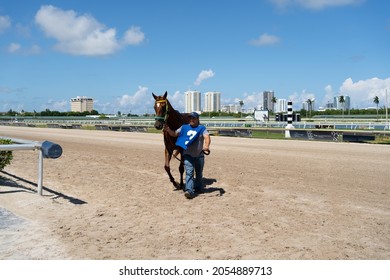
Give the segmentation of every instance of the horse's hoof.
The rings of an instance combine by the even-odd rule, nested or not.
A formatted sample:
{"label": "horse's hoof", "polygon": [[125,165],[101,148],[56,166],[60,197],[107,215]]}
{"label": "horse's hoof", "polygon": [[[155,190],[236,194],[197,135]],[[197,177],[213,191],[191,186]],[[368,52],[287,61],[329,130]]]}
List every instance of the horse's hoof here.
{"label": "horse's hoof", "polygon": [[174,185],[175,189],[179,190],[183,189],[183,186],[179,185],[181,184],[175,183]]}

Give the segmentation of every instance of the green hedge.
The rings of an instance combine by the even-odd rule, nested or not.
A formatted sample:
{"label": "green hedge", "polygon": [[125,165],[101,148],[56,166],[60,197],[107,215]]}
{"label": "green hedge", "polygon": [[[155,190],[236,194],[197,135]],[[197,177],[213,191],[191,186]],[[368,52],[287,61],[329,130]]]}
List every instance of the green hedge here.
{"label": "green hedge", "polygon": [[[3,170],[4,167],[10,164],[13,158],[13,156],[12,151],[0,151],[0,170]],[[0,145],[3,144],[12,144],[12,141],[8,139],[0,139]]]}

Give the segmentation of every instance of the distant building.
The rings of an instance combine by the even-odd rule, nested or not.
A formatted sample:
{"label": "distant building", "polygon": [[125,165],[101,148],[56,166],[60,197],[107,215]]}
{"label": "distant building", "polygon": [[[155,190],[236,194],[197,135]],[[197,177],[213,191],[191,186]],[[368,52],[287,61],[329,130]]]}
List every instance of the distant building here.
{"label": "distant building", "polygon": [[277,103],[275,105],[275,113],[287,112],[287,100],[285,99],[277,99]]}
{"label": "distant building", "polygon": [[265,110],[274,111],[274,102],[273,104],[272,100],[274,96],[274,91],[263,91],[263,109]]}
{"label": "distant building", "polygon": [[201,112],[201,93],[198,91],[186,91],[185,94],[185,112],[188,113],[196,111],[197,112]]}
{"label": "distant building", "polygon": [[346,95],[343,95],[345,103],[344,101],[343,105],[341,102],[340,104],[340,97],[341,95],[334,97],[333,104],[334,102],[334,108],[340,110],[344,109],[345,110],[349,110],[350,108],[350,97]]}
{"label": "distant building", "polygon": [[326,109],[334,109],[334,103],[329,101],[328,102],[326,105]]}
{"label": "distant building", "polygon": [[71,98],[71,111],[74,112],[83,112],[87,111],[90,112],[95,109],[93,107],[94,100],[93,102],[93,98],[91,98],[83,96],[82,97],[78,96],[75,98]]}
{"label": "distant building", "polygon": [[308,111],[314,111],[315,109],[315,100],[313,99],[311,99],[311,102],[306,101],[302,102],[302,109]]}
{"label": "distant building", "polygon": [[219,92],[206,92],[205,95],[205,100],[204,111],[207,112],[217,112],[221,111],[221,93]]}
{"label": "distant building", "polygon": [[221,107],[221,111],[227,113],[238,113],[242,112],[242,107],[238,104],[230,104],[228,105],[222,105]]}
{"label": "distant building", "polygon": [[254,114],[255,110],[255,108],[245,108],[247,109],[242,109],[242,113],[247,114]]}

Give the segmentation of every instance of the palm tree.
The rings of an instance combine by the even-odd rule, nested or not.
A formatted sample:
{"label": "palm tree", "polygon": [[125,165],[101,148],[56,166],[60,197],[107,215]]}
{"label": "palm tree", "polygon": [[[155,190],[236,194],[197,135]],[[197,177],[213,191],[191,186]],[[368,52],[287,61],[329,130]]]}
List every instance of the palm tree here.
{"label": "palm tree", "polygon": [[239,102],[240,108],[241,106],[240,110],[241,114],[241,119],[242,117],[242,108],[244,104],[243,100],[240,100]]}
{"label": "palm tree", "polygon": [[345,99],[343,95],[342,95],[340,96],[339,97],[339,103],[343,104],[342,105],[342,116],[344,119],[344,111],[345,107],[344,109],[345,103]]}
{"label": "palm tree", "polygon": [[306,102],[307,102],[308,106],[307,107],[309,108],[307,108],[309,112],[309,118],[311,118],[311,116],[312,104],[313,100],[309,98]]}
{"label": "palm tree", "polygon": [[271,100],[271,101],[273,104],[273,110],[272,110],[274,113],[275,109],[274,111],[275,107],[276,102],[277,104],[277,99],[274,95]]}
{"label": "palm tree", "polygon": [[378,112],[379,98],[378,96],[375,96],[373,100],[373,101],[376,105],[377,115],[377,122],[378,120]]}

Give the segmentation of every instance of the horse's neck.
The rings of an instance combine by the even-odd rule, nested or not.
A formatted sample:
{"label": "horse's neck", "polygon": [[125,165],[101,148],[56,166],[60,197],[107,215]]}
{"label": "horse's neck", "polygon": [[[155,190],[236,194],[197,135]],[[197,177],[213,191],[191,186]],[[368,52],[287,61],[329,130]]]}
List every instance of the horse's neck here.
{"label": "horse's neck", "polygon": [[175,130],[182,126],[183,122],[183,118],[181,114],[175,110],[169,102],[168,100],[168,108],[169,112],[167,120],[167,124],[171,129]]}

